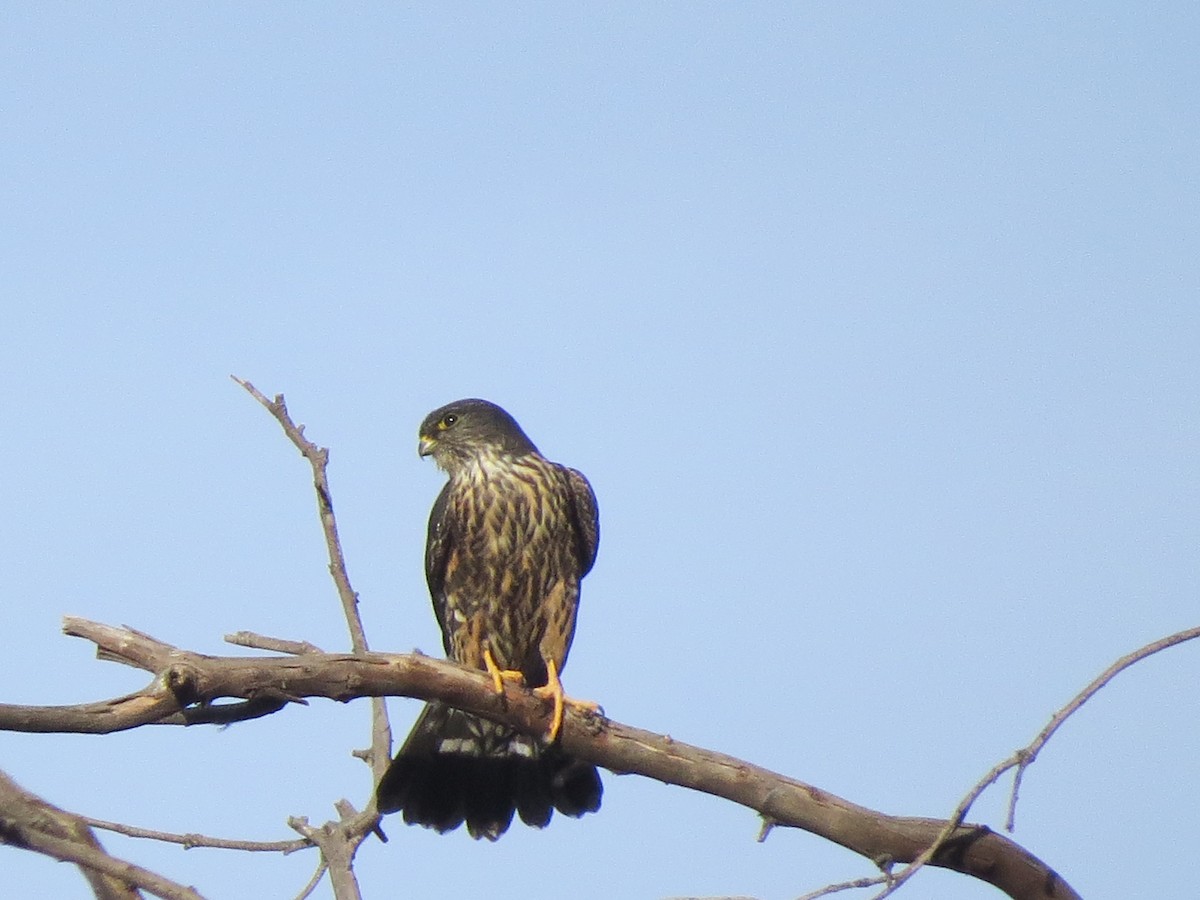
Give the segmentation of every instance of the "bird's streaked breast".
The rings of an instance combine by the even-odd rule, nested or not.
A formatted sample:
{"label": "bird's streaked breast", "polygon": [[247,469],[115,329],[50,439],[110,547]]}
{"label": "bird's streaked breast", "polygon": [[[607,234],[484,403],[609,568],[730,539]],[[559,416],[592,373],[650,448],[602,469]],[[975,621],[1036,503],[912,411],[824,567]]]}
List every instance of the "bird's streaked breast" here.
{"label": "bird's streaked breast", "polygon": [[[569,488],[561,468],[536,454],[519,457],[482,456],[460,470],[452,481],[448,500],[455,532],[455,545],[444,586],[447,617],[456,659],[471,665],[483,654],[477,642],[485,639],[501,667],[525,667],[533,660],[541,670],[539,651],[549,620],[568,614],[572,623],[581,574],[576,552],[577,541],[571,516]],[[563,626],[564,636],[553,656],[561,663],[573,627]],[[573,612],[550,615],[561,605]]]}

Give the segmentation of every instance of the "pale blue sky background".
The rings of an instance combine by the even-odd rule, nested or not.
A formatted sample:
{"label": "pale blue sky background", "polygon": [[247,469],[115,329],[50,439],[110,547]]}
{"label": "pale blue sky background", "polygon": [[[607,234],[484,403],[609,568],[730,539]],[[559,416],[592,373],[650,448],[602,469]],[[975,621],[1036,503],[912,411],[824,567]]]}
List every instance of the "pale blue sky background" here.
{"label": "pale blue sky background", "polygon": [[[7,490],[0,637],[5,702],[80,703],[141,688],[144,675],[92,659],[89,645],[58,634],[63,613],[128,624],[190,649],[223,654],[222,634],[244,628],[344,648],[345,626],[327,574],[307,469],[267,414],[227,378],[233,372],[286,397],[313,439],[332,448],[331,477],[347,555],[374,648],[440,648],[421,573],[424,521],[441,476],[415,455],[416,426],[427,410],[460,396],[484,396],[510,408],[546,454],[586,471],[600,496],[603,536],[566,682],[620,720],[742,756],[888,813],[939,816],[1116,656],[1200,620],[1200,426],[1198,6],[1105,3],[893,3],[362,5],[7,4],[0,14],[0,409]],[[635,777],[607,777],[603,813],[536,832],[518,827],[495,846],[386,823],[391,843],[365,845],[357,869],[367,897],[484,896],[497,900],[740,894],[778,900],[871,872],[868,862],[801,832],[778,830],[761,846],[752,812]],[[29,789],[79,812],[155,828],[264,839],[288,838],[287,815],[325,821],[338,797],[366,802],[367,770],[348,754],[368,741],[368,704],[319,703],[230,729],[146,729],[113,737],[0,735],[0,765]],[[1026,779],[1015,836],[1091,899],[1177,896],[1196,866],[1199,647],[1183,646],[1129,671],[1064,729]],[[282,858],[169,848],[107,836],[108,848],[219,898],[292,898],[316,865],[312,853]],[[39,896],[89,896],[70,867],[3,849],[4,878]],[[928,871],[907,895],[933,900],[999,896],[958,876]],[[972,816],[1000,827],[1003,790]],[[419,704],[399,699],[391,705],[401,737]]]}

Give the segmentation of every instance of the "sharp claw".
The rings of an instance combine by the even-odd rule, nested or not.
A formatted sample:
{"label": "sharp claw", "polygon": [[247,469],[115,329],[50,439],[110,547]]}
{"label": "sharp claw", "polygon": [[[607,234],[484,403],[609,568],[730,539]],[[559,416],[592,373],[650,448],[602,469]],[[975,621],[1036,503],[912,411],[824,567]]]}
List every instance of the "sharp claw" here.
{"label": "sharp claw", "polygon": [[524,682],[523,673],[517,670],[509,670],[501,669],[496,663],[489,648],[484,648],[484,661],[486,670],[493,680],[494,689],[497,694],[504,694],[504,680],[513,681],[519,684]]}

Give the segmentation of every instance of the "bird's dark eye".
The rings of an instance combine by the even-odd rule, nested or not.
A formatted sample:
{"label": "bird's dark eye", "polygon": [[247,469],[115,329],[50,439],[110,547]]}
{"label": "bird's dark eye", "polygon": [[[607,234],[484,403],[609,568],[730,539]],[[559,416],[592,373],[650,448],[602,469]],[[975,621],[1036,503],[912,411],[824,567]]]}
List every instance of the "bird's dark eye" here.
{"label": "bird's dark eye", "polygon": [[457,414],[450,413],[443,416],[438,425],[444,430],[452,426],[457,422],[458,418]]}

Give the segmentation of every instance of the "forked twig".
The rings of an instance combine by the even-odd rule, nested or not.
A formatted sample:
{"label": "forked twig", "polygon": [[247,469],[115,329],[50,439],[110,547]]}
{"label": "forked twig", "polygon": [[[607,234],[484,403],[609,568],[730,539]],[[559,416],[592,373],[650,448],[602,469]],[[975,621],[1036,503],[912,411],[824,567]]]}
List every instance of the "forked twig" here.
{"label": "forked twig", "polygon": [[1109,667],[1052,716],[1051,720],[1032,742],[996,765],[967,793],[947,820],[934,842],[915,859],[893,875],[889,873],[885,879],[887,886],[872,899],[880,900],[891,895],[943,850],[954,833],[962,824],[966,815],[979,796],[1009,770],[1016,769],[1009,800],[1006,828],[1010,832],[1014,830],[1015,808],[1023,775],[1050,739],[1063,724],[1117,675],[1137,662],[1167,648],[1200,637],[1200,626],[1178,632],[1150,643],[1120,658]]}
{"label": "forked twig", "polygon": [[[305,438],[303,426],[295,423],[288,412],[284,396],[278,393],[271,401],[248,380],[230,376],[272,414],[292,442],[311,466],[320,520],[327,547],[330,574],[336,586],[350,634],[352,648],[357,655],[370,652],[358,605],[358,596],[351,585],[339,536],[327,474],[329,451]],[[377,829],[378,816],[374,817],[365,830],[353,834],[345,825],[354,818],[344,815],[338,827],[332,823],[313,833],[327,866],[336,897],[342,900],[358,897],[358,888],[352,867],[354,854],[363,840]],[[374,784],[381,778],[390,762],[392,737],[386,703],[381,696],[371,699],[372,720],[369,752],[355,754],[367,762],[372,771]],[[368,811],[374,816],[373,799]]]}

